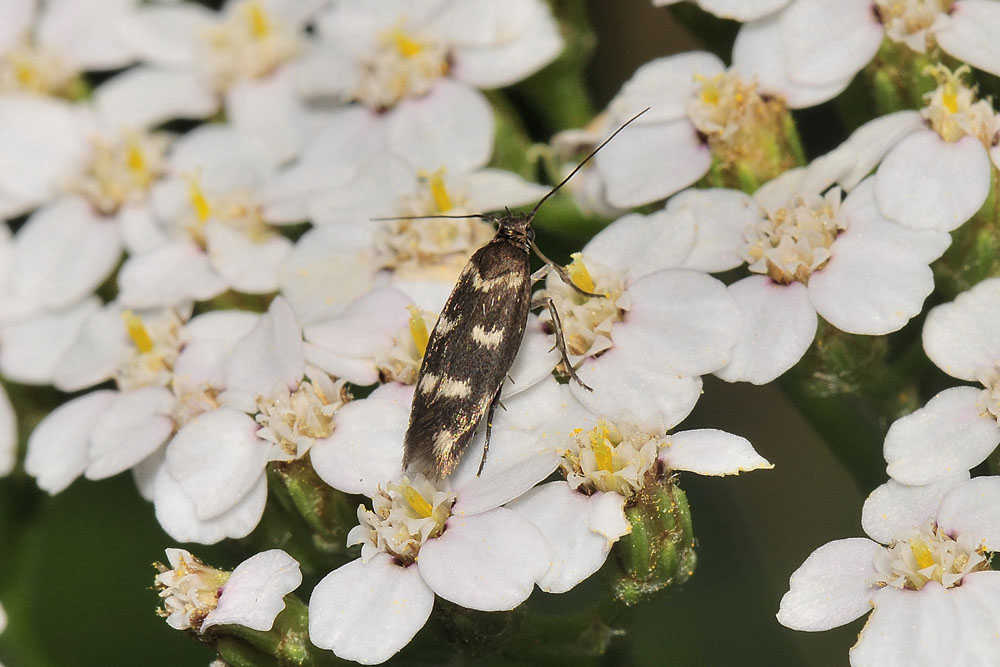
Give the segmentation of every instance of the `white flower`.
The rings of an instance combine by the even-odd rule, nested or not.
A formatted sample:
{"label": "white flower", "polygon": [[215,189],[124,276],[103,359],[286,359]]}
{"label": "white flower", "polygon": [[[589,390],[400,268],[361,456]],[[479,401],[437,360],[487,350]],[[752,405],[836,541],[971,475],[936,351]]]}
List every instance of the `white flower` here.
{"label": "white flower", "polygon": [[861,182],[842,202],[839,187],[820,194],[827,184],[826,176],[836,171],[829,164],[822,166],[823,178],[817,189],[815,174],[806,169],[792,170],[764,185],[752,198],[732,191],[719,190],[690,194],[697,207],[709,204],[718,210],[727,203],[731,228],[722,232],[716,220],[708,230],[720,230],[697,242],[700,252],[712,252],[722,268],[733,268],[745,262],[752,274],[728,287],[743,315],[744,325],[729,364],[715,374],[728,381],[769,382],[793,366],[809,347],[815,335],[818,314],[838,329],[856,334],[879,335],[900,329],[921,310],[924,299],[933,291],[933,275],[928,264],[942,254],[951,241],[946,232],[908,229],[885,219],[876,207],[872,178]]}
{"label": "white flower", "polygon": [[[535,202],[547,189],[504,171],[466,166],[454,170],[442,167],[427,172],[392,157],[356,164],[345,178],[331,178],[326,162],[302,163],[324,184],[311,194],[308,214],[319,227],[303,235],[279,270],[280,289],[305,323],[313,323],[339,314],[348,303],[375,287],[388,284],[406,293],[422,308],[439,312],[471,254],[489,241],[496,232],[491,224],[478,218],[371,221],[380,217],[479,213]],[[298,173],[295,166],[286,176]]]}
{"label": "white flower", "polygon": [[949,55],[990,73],[1000,74],[1000,56],[990,36],[1000,29],[1000,6],[991,0],[957,0],[950,2],[935,0],[850,0],[834,3],[823,0],[795,0],[780,11],[743,26],[737,37],[734,53],[740,51],[742,41],[754,42],[753,56],[745,61],[767,64],[777,76],[800,85],[820,87],[843,87],[874,57],[886,37],[919,53],[925,53],[936,45]]}
{"label": "white flower", "polygon": [[777,616],[780,623],[797,630],[818,631],[838,627],[874,610],[849,656],[852,667],[862,667],[903,664],[928,665],[955,661],[962,664],[995,664],[1000,658],[1000,640],[994,626],[1000,611],[1000,574],[991,570],[987,553],[1000,549],[1000,525],[995,508],[1000,499],[1000,477],[985,477],[968,480],[967,475],[959,475],[928,486],[910,487],[891,481],[875,490],[866,501],[862,516],[863,529],[874,539],[856,538],[837,540],[817,549],[790,578],[790,590],[783,596]]}
{"label": "white flower", "polygon": [[[940,85],[925,96],[928,105],[920,111],[928,127],[907,136],[888,152],[878,169],[875,188],[879,208],[888,218],[912,228],[951,231],[959,226],[979,210],[990,192],[992,176],[1000,164],[1000,119],[988,100],[976,100],[975,92],[961,81],[969,70],[965,65],[952,72],[942,65],[929,69]],[[997,16],[1000,25],[1000,11]]]}
{"label": "white flower", "polygon": [[[721,18],[726,18],[743,22],[758,19],[782,8],[788,4],[790,0],[695,0],[697,5],[703,10],[711,13]],[[662,6],[675,4],[681,0],[653,0],[654,6]]]}
{"label": "white flower", "polygon": [[728,362],[741,325],[738,309],[722,283],[700,271],[711,260],[691,255],[696,228],[683,215],[675,219],[668,211],[648,216],[631,214],[619,219],[590,241],[567,269],[575,284],[587,292],[606,295],[602,297],[583,297],[552,273],[540,295],[551,297],[559,314],[568,351],[580,377],[593,391],[569,382],[575,396],[597,414],[617,414],[626,409],[641,422],[665,431],[680,422],[693,407],[701,392],[700,375],[718,370]]}
{"label": "white flower", "polygon": [[982,389],[968,386],[954,387],[940,392],[923,407],[893,423],[886,436],[884,451],[890,477],[904,484],[927,484],[971,469],[987,458],[1000,442],[1000,326],[995,317],[996,308],[1000,306],[1000,277],[983,281],[951,302],[937,306],[928,313],[923,332],[923,343],[926,354],[939,368],[958,379],[982,384]]}
{"label": "white flower", "polygon": [[546,592],[559,593],[569,590],[601,568],[616,540],[632,531],[624,509],[631,499],[647,485],[662,483],[672,470],[686,470],[709,475],[725,475],[774,466],[757,454],[746,439],[709,428],[666,435],[624,420],[615,422],[591,417],[558,447],[562,455],[561,467],[567,481],[555,481],[536,487],[507,505],[536,525],[549,541],[553,551],[552,565],[537,585]]}
{"label": "white flower", "polygon": [[192,629],[203,634],[212,626],[235,624],[263,632],[271,629],[275,618],[284,608],[284,596],[298,587],[302,579],[298,563],[283,550],[274,549],[259,553],[244,561],[231,572],[219,570],[206,565],[184,549],[165,549],[171,568],[162,565],[155,581],[165,608],[160,613],[171,627],[180,630]]}

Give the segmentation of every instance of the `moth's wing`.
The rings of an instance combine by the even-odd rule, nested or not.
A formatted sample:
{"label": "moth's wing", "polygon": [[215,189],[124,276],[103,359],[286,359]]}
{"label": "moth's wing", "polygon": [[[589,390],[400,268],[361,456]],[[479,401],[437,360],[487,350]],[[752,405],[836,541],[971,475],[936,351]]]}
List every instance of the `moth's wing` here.
{"label": "moth's wing", "polygon": [[503,383],[518,351],[524,331],[530,300],[530,271],[528,253],[506,241],[495,239],[475,253],[464,269],[431,334],[418,377],[404,444],[404,465],[440,477],[452,472],[475,433],[497,391]]}

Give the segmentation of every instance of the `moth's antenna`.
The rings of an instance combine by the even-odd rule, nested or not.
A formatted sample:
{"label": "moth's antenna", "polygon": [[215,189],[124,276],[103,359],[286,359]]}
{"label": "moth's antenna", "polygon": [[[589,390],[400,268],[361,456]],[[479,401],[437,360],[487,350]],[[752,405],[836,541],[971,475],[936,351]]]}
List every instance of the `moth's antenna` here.
{"label": "moth's antenna", "polygon": [[646,112],[651,108],[647,107],[633,116],[608,137],[585,158],[558,184],[539,200],[527,218],[533,219],[536,212],[545,201],[562,187],[566,183],[593,157],[620,132]]}
{"label": "moth's antenna", "polygon": [[430,219],[437,219],[441,218],[452,219],[464,219],[471,218],[490,219],[490,216],[485,214],[477,213],[476,214],[456,215],[435,215],[413,216],[395,216],[370,218],[371,221],[409,220]]}

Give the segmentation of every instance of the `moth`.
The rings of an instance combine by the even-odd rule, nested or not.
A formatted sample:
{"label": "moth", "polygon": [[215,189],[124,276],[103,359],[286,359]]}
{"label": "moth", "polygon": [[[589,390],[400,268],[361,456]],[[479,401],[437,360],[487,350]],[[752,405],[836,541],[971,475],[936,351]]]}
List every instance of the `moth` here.
{"label": "moth", "polygon": [[[535,245],[531,224],[541,205],[576,174],[604,146],[646,110],[624,123],[592,152],[566,177],[542,197],[528,214],[512,214],[508,208],[504,215],[418,216],[423,217],[479,218],[494,223],[498,229],[493,239],[474,253],[463,269],[431,333],[418,375],[404,442],[403,468],[442,478],[452,473],[486,415],[486,437],[479,473],[485,465],[493,419],[503,384],[519,350],[530,310],[545,306],[549,311],[556,345],[571,379],[591,391],[576,374],[569,360],[558,314],[550,297],[532,301],[532,285],[553,270],[574,290],[588,297],[604,297],[584,291],[574,284],[564,268],[552,262]],[[530,255],[533,250],[545,265],[532,275],[530,271]]]}

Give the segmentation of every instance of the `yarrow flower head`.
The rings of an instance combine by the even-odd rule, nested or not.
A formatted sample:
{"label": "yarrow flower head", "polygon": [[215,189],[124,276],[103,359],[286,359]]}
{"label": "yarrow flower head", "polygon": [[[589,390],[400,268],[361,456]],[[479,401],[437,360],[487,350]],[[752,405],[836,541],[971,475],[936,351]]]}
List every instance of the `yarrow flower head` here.
{"label": "yarrow flower head", "polygon": [[[1000,574],[990,569],[990,554],[1000,548],[1000,528],[991,509],[1000,499],[1000,477],[983,477],[970,480],[965,473],[924,486],[905,486],[891,481],[872,492],[865,504],[861,522],[872,539],[860,538],[837,540],[815,550],[790,579],[790,590],[783,596],[778,613],[779,622],[795,630],[818,631],[838,627],[873,610],[856,644],[850,651],[850,663],[855,667],[903,662],[918,664],[927,662],[928,656],[961,655],[964,662],[990,664],[1000,655],[1000,642],[989,620],[1000,610]],[[937,631],[914,642],[913,628],[934,624]]]}

